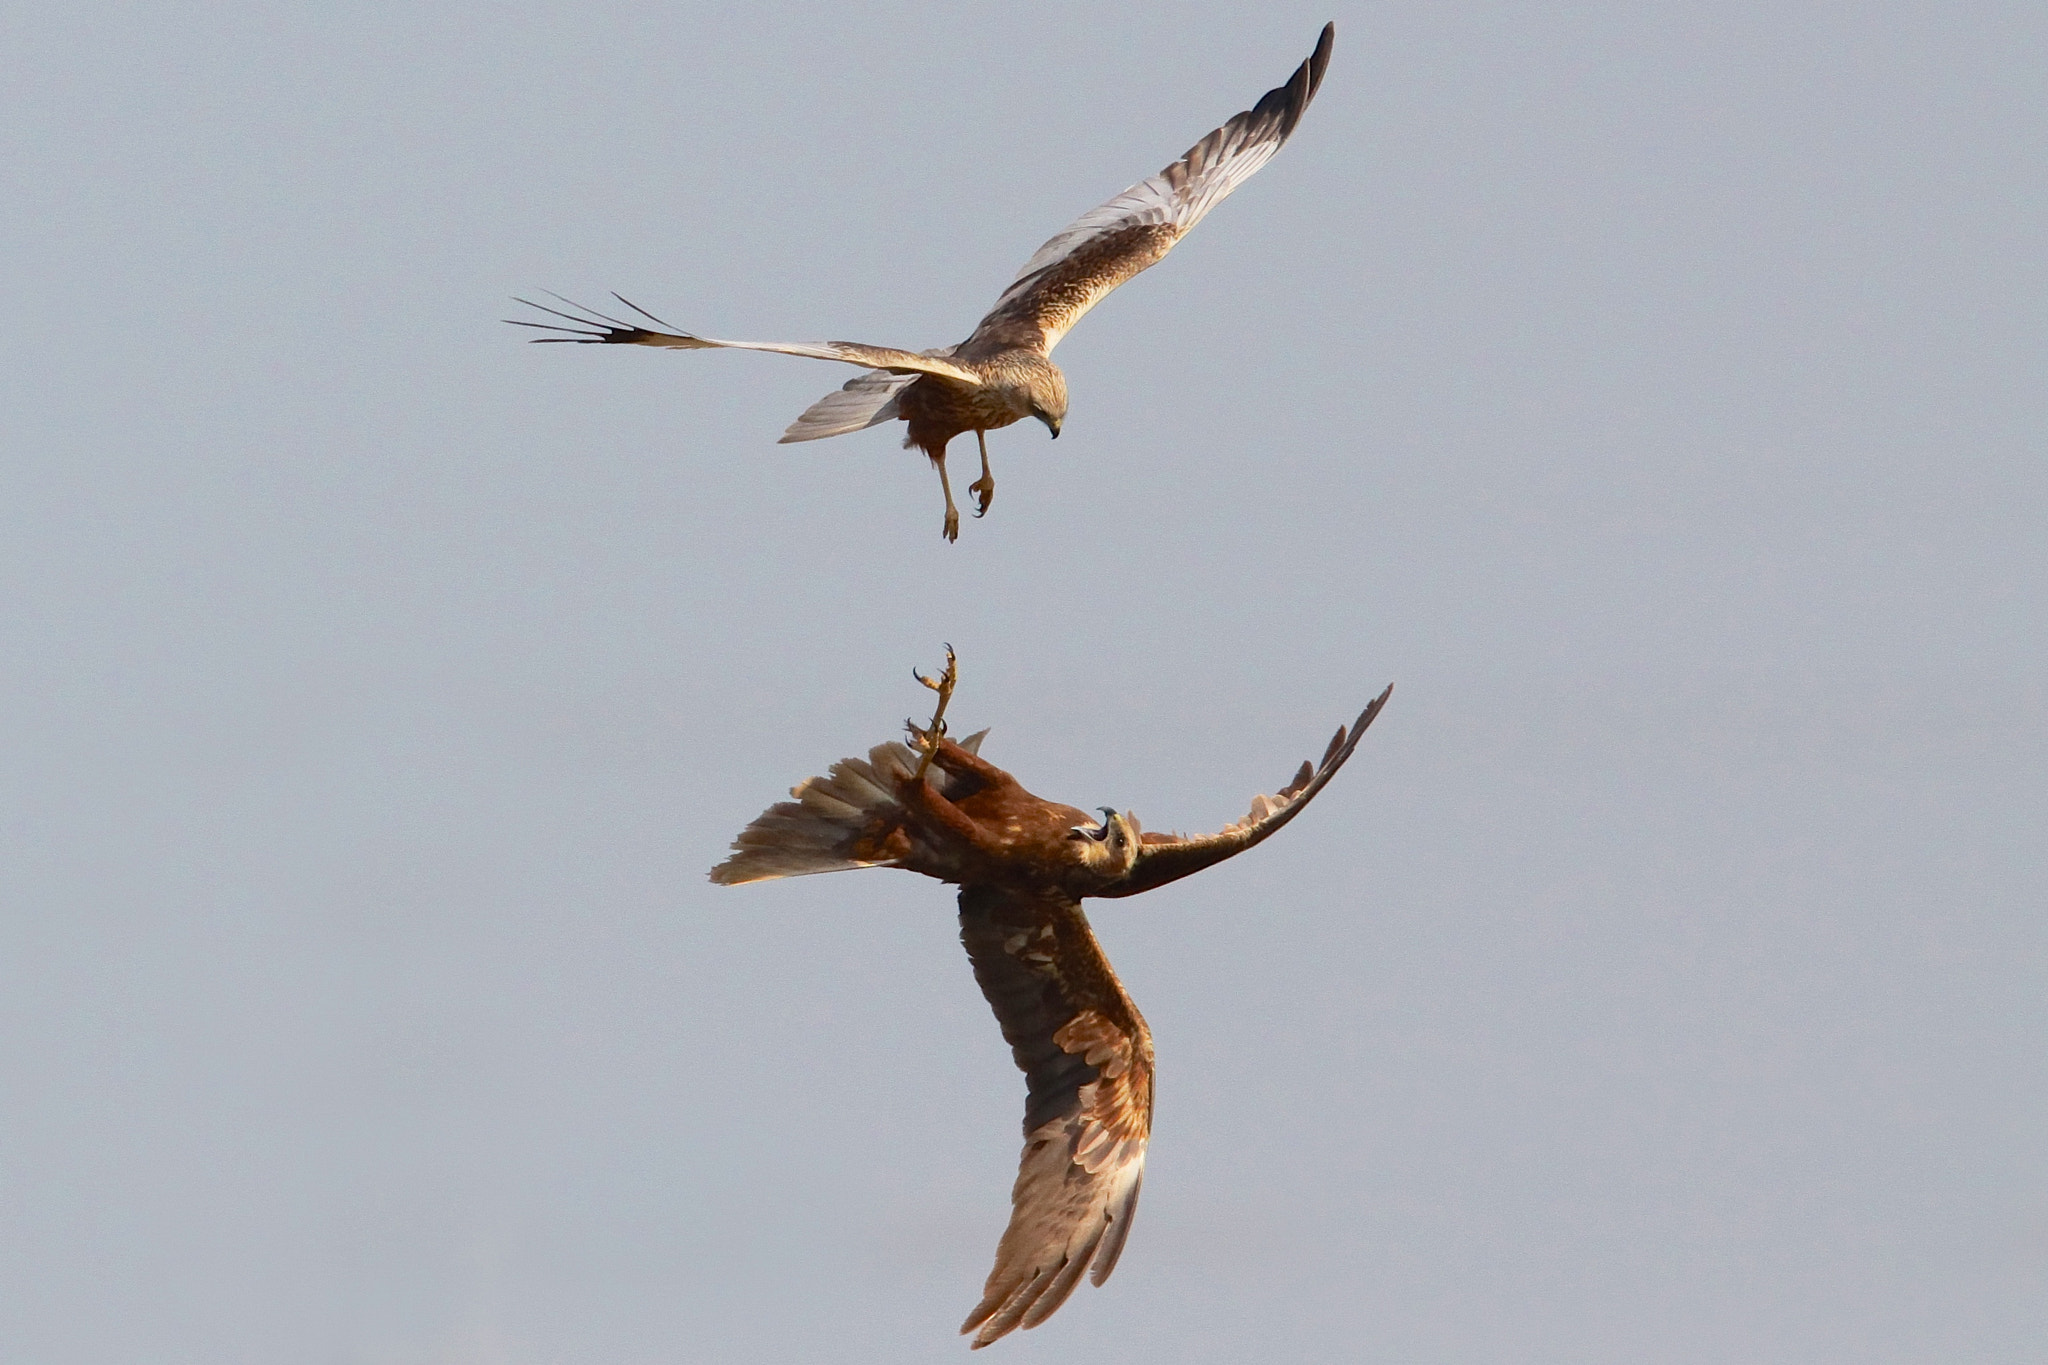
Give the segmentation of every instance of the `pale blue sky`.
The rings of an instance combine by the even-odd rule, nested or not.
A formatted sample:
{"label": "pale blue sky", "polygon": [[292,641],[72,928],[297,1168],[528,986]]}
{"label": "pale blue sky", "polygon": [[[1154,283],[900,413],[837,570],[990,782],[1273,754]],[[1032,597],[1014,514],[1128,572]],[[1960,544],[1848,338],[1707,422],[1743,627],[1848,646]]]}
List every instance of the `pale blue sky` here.
{"label": "pale blue sky", "polygon": [[522,346],[507,295],[621,293],[713,336],[956,342],[1038,242],[1285,78],[1331,10],[1273,6],[473,6],[50,6],[0,23],[0,244],[12,316],[0,360],[0,1354],[19,1361],[385,1365],[954,1360],[1006,1211],[1023,1089],[965,965],[945,887],[883,872],[726,890],[703,879],[736,831],[793,782],[886,737],[926,700],[907,672],[961,648],[956,722],[1037,792],[1189,829],[1232,820],[1389,680],[1396,696],[1348,769],[1283,836],[1221,869],[1094,917],[1157,1037],[1161,1098],[1142,1211],[1115,1279],[993,1350],[1014,1361],[2032,1361],[2048,1328],[2047,1016],[2048,630],[2046,11],[2023,4],[1346,5],[1322,94],[1288,147],[1160,265],[1094,311],[1059,349],[1074,401],[1057,445],[1032,423],[995,434],[996,508],[944,546],[935,479],[888,431],[778,447],[782,426],[846,373],[785,357]]}

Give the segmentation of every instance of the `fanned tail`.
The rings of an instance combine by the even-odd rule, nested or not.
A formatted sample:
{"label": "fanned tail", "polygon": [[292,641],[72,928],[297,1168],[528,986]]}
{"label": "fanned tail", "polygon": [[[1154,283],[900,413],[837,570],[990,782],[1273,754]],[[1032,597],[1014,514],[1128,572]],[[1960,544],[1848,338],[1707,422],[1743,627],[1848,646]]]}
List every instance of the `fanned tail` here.
{"label": "fanned tail", "polygon": [[897,418],[900,392],[920,376],[876,370],[858,376],[812,405],[791,424],[780,438],[779,444],[821,439],[863,429]]}
{"label": "fanned tail", "polygon": [[[865,759],[850,758],[834,763],[825,777],[811,777],[790,790],[794,799],[771,806],[744,829],[732,844],[733,853],[709,873],[710,881],[726,885],[865,867],[894,865],[909,849],[901,830],[901,808],[895,793],[896,784],[915,773],[919,756],[899,741],[874,746]],[[978,748],[982,733],[961,742],[971,753]],[[927,782],[944,781],[944,775],[935,767],[927,773]]]}

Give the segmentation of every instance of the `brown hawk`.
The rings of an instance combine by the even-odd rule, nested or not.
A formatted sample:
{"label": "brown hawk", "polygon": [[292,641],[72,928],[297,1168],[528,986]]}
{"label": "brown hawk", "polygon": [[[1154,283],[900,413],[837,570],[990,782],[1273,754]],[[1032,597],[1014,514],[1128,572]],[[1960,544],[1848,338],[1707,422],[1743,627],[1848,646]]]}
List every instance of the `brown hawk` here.
{"label": "brown hawk", "polygon": [[[981,476],[971,487],[978,517],[986,512],[995,492],[984,435],[1028,417],[1040,419],[1057,439],[1068,408],[1065,378],[1049,354],[1066,332],[1111,290],[1156,262],[1218,203],[1271,158],[1294,130],[1319,87],[1333,46],[1334,24],[1325,25],[1313,52],[1286,82],[1203,138],[1180,159],[1080,217],[1037,249],[966,342],[922,353],[848,342],[790,343],[718,340],[675,330],[655,330],[559,299],[575,313],[517,299],[562,321],[507,320],[556,333],[539,341],[627,344],[669,348],[738,348],[847,362],[869,371],[812,405],[783,433],[782,443],[827,438],[897,419],[909,423],[905,444],[924,450],[940,474],[945,501],[944,535],[956,540],[959,521],[945,467],[946,446],[954,436],[973,430],[980,448]],[[669,325],[616,294],[623,305],[661,329]]]}
{"label": "brown hawk", "polygon": [[772,806],[737,836],[730,856],[709,874],[714,883],[729,884],[862,867],[898,867],[957,884],[961,937],[977,980],[1028,1083],[1023,1152],[1012,1195],[1013,1211],[980,1302],[962,1325],[976,1348],[1045,1320],[1064,1302],[1085,1270],[1101,1286],[1117,1263],[1137,1202],[1153,1107],[1153,1050],[1149,1031],[1093,935],[1080,903],[1084,897],[1123,897],[1154,889],[1233,856],[1264,840],[1298,815],[1343,765],[1390,695],[1389,687],[1346,728],[1339,727],[1318,765],[1305,764],[1276,796],[1256,796],[1246,817],[1214,834],[1191,836],[1142,832],[1134,815],[1103,807],[1103,818],[1034,795],[977,753],[986,730],[957,743],[945,737],[943,715],[956,675],[950,652],[934,720],[924,729],[909,725],[911,744],[884,743],[792,788],[793,800]]}

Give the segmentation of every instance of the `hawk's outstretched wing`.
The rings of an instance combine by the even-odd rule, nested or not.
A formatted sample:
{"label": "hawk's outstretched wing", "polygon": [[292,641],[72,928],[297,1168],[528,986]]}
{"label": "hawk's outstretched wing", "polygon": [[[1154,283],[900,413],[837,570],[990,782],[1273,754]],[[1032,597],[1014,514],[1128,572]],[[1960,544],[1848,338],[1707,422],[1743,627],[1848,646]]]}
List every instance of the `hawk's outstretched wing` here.
{"label": "hawk's outstretched wing", "polygon": [[1190,836],[1144,833],[1135,866],[1123,879],[1094,894],[1105,897],[1122,897],[1147,891],[1213,865],[1259,843],[1290,821],[1318,794],[1350,756],[1361,738],[1391,695],[1391,685],[1367,706],[1348,730],[1340,725],[1318,765],[1304,762],[1291,782],[1274,796],[1256,795],[1245,818],[1213,834]]}
{"label": "hawk's outstretched wing", "polygon": [[[558,333],[535,341],[627,344],[676,349],[735,348],[844,362],[891,373],[936,375],[978,388],[981,377],[937,355],[848,342],[800,343],[758,342],[715,339],[682,332],[656,331],[600,313],[586,306],[563,300],[586,317],[518,297],[517,302],[564,320],[558,323],[506,318],[510,324]],[[662,327],[670,326],[621,297],[620,302]]]}
{"label": "hawk's outstretched wing", "polygon": [[1334,23],[1325,25],[1315,49],[1286,82],[1206,136],[1177,161],[1080,217],[1037,249],[962,349],[971,353],[1008,346],[1034,346],[1049,353],[1068,330],[1109,291],[1156,262],[1212,208],[1269,160],[1291,135],[1316,92],[1328,63],[1334,38]]}
{"label": "hawk's outstretched wing", "polygon": [[969,885],[959,896],[962,942],[1028,1087],[1024,1148],[1012,1196],[1013,1209],[981,1301],[962,1326],[978,1349],[1019,1327],[1032,1328],[1060,1307],[1086,1270],[1100,1286],[1114,1269],[1136,1208],[1152,1111],[1152,1048],[1145,1022],[1125,995],[1076,902],[1053,895]]}

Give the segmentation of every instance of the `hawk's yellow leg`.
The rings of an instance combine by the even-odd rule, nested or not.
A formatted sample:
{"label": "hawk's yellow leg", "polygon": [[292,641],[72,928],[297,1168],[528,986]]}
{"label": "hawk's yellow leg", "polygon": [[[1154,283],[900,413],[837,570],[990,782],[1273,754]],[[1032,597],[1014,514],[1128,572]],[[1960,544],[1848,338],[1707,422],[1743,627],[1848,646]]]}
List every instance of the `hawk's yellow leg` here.
{"label": "hawk's yellow leg", "polygon": [[957,657],[950,643],[946,647],[946,665],[940,678],[935,682],[913,668],[913,678],[939,695],[930,725],[921,730],[912,723],[906,722],[923,754],[913,780],[922,781],[945,735],[944,715],[957,682]]}
{"label": "hawk's yellow leg", "polygon": [[944,537],[950,542],[957,540],[959,525],[959,514],[952,495],[943,452],[932,459],[941,479],[945,503]]}
{"label": "hawk's yellow leg", "polygon": [[995,484],[990,467],[984,431],[977,429],[976,434],[980,449],[981,467],[981,477],[970,486],[969,490],[977,500],[976,518],[983,516],[991,505],[995,488]]}

